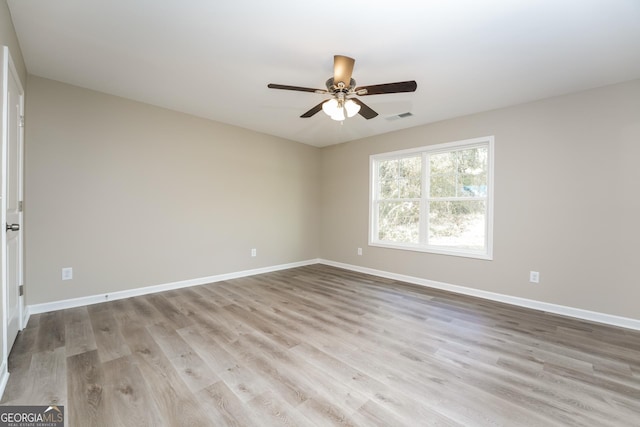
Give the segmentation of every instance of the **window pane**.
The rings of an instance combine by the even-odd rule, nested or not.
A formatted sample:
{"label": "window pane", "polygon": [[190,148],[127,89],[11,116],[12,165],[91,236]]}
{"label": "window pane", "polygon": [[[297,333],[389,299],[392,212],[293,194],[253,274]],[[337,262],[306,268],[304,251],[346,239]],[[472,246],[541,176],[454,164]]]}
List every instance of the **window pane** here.
{"label": "window pane", "polygon": [[419,243],[419,219],[420,215],[419,202],[380,202],[378,206],[378,239],[382,241],[392,242],[415,243]]}
{"label": "window pane", "polygon": [[420,156],[415,156],[391,160],[385,160],[378,163],[379,196],[381,199],[400,198],[419,198],[421,194],[421,176],[422,162]]}
{"label": "window pane", "polygon": [[435,246],[441,246],[480,250],[485,248],[486,218],[486,201],[431,201],[429,205],[429,244]]}
{"label": "window pane", "polygon": [[472,197],[483,197],[487,195],[487,175],[485,174],[474,175],[470,174],[462,174],[459,181],[458,186],[458,196],[465,197],[465,196]]}
{"label": "window pane", "polygon": [[398,166],[397,160],[386,160],[384,161],[379,161],[378,166],[379,194],[377,195],[381,198],[397,198],[398,196],[397,178]]}
{"label": "window pane", "polygon": [[487,176],[488,150],[485,146],[472,149],[457,151],[458,170],[457,195],[460,197],[470,196],[468,197],[482,197],[487,195]]}
{"label": "window pane", "polygon": [[478,147],[470,149],[458,151],[456,156],[458,163],[458,171],[462,174],[479,174],[487,171],[488,151],[486,147]]}
{"label": "window pane", "polygon": [[434,154],[429,157],[430,167],[430,197],[483,197],[487,195],[487,173],[488,151],[486,147],[478,147],[462,150],[445,153]]}
{"label": "window pane", "polygon": [[421,192],[421,183],[420,179],[416,180],[400,179],[398,182],[399,198],[420,198]]}
{"label": "window pane", "polygon": [[399,160],[399,187],[400,192],[398,197],[402,198],[420,198],[421,192],[422,158],[419,156],[413,157],[403,158]]}
{"label": "window pane", "polygon": [[455,152],[450,152],[446,153],[433,154],[429,156],[429,160],[430,168],[432,174],[451,173],[455,171],[456,163]]}
{"label": "window pane", "polygon": [[395,179],[386,179],[380,181],[380,192],[379,196],[381,199],[398,198],[398,181]]}
{"label": "window pane", "polygon": [[378,174],[380,180],[395,180],[397,176],[397,160],[385,160],[383,161],[379,161]]}
{"label": "window pane", "polygon": [[451,174],[432,174],[430,180],[430,197],[456,197],[456,178],[455,174],[449,173]]}
{"label": "window pane", "polygon": [[458,163],[456,151],[445,153],[433,154],[429,156],[430,172],[430,197],[456,197],[456,167]]}

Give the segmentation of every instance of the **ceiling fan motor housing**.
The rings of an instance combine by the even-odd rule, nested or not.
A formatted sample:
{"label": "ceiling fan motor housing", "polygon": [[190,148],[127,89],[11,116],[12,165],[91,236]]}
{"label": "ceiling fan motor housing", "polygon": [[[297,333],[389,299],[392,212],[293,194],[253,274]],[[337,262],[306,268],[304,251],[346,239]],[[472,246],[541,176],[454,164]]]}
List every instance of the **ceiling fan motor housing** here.
{"label": "ceiling fan motor housing", "polygon": [[351,78],[348,88],[343,82],[338,82],[338,85],[334,84],[334,78],[332,77],[326,81],[326,85],[328,92],[336,94],[341,92],[346,94],[352,92],[356,85],[355,79]]}

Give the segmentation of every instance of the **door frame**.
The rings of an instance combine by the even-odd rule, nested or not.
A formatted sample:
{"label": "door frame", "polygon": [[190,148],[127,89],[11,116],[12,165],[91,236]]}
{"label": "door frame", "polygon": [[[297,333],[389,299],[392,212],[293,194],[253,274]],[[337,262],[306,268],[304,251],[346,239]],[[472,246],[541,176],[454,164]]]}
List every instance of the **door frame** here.
{"label": "door frame", "polygon": [[[0,279],[2,286],[2,357],[0,363],[0,397],[3,393],[8,379],[8,359],[9,353],[7,332],[8,324],[7,318],[8,298],[7,270],[6,233],[1,227],[6,224],[7,163],[8,133],[8,81],[10,74],[17,83],[20,94],[20,114],[24,119],[24,88],[16,69],[7,46],[2,46],[1,79],[2,95],[0,115],[1,119],[0,132],[2,136],[1,158],[0,193]],[[20,172],[19,200],[23,200],[24,172],[24,125],[18,127]],[[24,295],[20,295],[18,299],[18,329],[22,331],[28,318],[28,314],[25,310]],[[19,284],[24,284],[24,236],[22,226],[20,232],[21,246],[20,251]],[[23,223],[24,214],[20,211],[20,222]]]}

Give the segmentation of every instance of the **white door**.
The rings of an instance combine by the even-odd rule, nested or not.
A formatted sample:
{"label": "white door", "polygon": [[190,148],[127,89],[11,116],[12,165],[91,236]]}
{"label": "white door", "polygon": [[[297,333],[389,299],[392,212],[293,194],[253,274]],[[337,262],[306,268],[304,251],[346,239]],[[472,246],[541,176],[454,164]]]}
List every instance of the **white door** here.
{"label": "white door", "polygon": [[6,121],[4,151],[6,161],[5,166],[6,173],[4,194],[6,214],[6,224],[2,227],[6,229],[5,263],[6,294],[5,317],[7,326],[6,333],[6,350],[8,354],[16,338],[18,332],[21,328],[22,302],[19,289],[22,284],[22,257],[23,253],[22,248],[23,233],[22,228],[22,169],[23,147],[23,104],[24,94],[19,79],[8,54],[8,49],[4,48],[5,92],[4,96]]}

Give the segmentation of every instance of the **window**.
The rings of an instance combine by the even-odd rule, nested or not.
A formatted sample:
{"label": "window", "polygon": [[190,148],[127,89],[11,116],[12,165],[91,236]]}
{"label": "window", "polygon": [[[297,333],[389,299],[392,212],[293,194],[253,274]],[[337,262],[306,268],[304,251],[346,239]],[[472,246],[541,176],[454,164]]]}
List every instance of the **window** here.
{"label": "window", "polygon": [[488,259],[492,259],[492,204],[493,137],[479,138],[371,156],[370,245]]}

